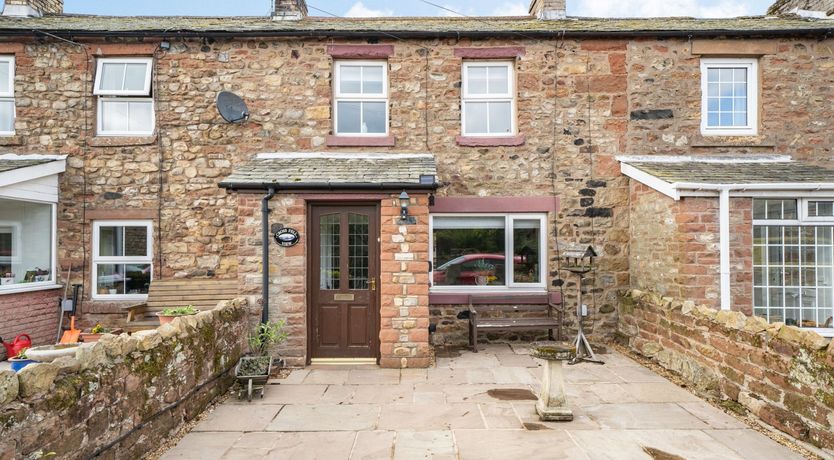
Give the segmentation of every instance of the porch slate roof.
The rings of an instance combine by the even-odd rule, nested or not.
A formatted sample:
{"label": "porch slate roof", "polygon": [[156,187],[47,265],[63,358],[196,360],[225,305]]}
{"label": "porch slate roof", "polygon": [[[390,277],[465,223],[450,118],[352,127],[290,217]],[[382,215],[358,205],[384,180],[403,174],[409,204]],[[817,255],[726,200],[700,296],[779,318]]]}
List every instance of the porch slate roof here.
{"label": "porch slate roof", "polygon": [[[266,184],[280,189],[295,188],[349,188],[353,186],[360,188],[384,188],[413,187],[434,188],[437,171],[434,155],[428,154],[349,153],[276,153],[260,155],[256,158],[235,168],[232,173],[220,183],[221,187],[233,189],[238,188],[264,188]],[[421,182],[421,176],[432,176],[430,183]]]}
{"label": "porch slate roof", "polygon": [[383,36],[387,34],[399,34],[403,36],[453,36],[470,34],[513,35],[521,34],[580,35],[594,34],[659,36],[687,34],[692,35],[731,35],[735,32],[745,35],[761,33],[825,33],[834,29],[832,21],[798,17],[794,15],[776,16],[757,16],[711,19],[683,17],[637,18],[594,18],[572,17],[562,20],[543,21],[529,16],[507,17],[402,17],[366,18],[310,17],[296,21],[277,21],[268,16],[258,17],[185,17],[171,16],[149,17],[126,17],[65,14],[30,18],[0,16],[0,35],[16,35],[41,36],[45,33],[83,35],[177,36],[223,34],[238,36],[297,35],[335,36],[367,33]]}
{"label": "porch slate roof", "polygon": [[797,183],[819,183],[834,184],[834,170],[815,165],[792,160],[788,157],[775,155],[758,155],[756,156],[702,156],[680,157],[621,157],[621,162],[668,183],[738,184]]}
{"label": "porch slate roof", "polygon": [[17,169],[29,167],[48,163],[59,160],[55,159],[4,159],[0,158],[0,172],[5,172]]}

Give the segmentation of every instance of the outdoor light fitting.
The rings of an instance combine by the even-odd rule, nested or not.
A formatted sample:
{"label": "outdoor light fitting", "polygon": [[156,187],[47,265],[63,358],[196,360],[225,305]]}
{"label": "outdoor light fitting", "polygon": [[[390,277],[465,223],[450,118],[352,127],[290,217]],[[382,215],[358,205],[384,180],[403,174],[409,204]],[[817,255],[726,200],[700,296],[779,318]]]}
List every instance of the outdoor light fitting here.
{"label": "outdoor light fitting", "polygon": [[399,196],[400,210],[400,215],[399,224],[415,224],[417,220],[413,217],[409,216],[409,210],[410,198],[407,192],[404,189]]}

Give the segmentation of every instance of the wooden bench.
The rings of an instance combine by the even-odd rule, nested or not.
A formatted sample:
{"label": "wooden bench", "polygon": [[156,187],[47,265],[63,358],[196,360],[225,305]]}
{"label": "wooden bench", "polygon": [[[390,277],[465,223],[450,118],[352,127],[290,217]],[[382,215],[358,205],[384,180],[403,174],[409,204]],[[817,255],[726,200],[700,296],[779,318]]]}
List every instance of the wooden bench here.
{"label": "wooden bench", "polygon": [[155,314],[167,308],[192,305],[199,310],[209,310],[215,308],[220,301],[234,299],[238,294],[238,283],[236,279],[216,279],[201,278],[197,279],[179,279],[152,281],[149,288],[147,301],[141,304],[122,307],[127,313],[127,329],[131,331],[152,328],[159,324]]}
{"label": "wooden bench", "polygon": [[[561,327],[563,316],[563,312],[560,307],[561,303],[561,295],[553,293],[515,295],[469,295],[469,339],[473,352],[477,352],[478,331],[529,330],[538,330],[547,329],[549,339],[554,340],[553,329],[559,330],[557,335],[561,340]],[[546,313],[546,316],[527,317],[511,317],[506,314],[519,312],[539,312]],[[502,317],[485,317],[481,315],[488,312],[499,312],[503,313]]]}

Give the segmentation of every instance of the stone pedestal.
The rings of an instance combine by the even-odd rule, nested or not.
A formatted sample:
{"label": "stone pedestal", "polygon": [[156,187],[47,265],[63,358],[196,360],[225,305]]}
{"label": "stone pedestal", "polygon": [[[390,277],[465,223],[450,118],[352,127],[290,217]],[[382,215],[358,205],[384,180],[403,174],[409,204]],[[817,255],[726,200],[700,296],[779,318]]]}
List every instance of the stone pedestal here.
{"label": "stone pedestal", "polygon": [[563,374],[563,363],[572,359],[575,355],[575,348],[566,344],[559,344],[534,345],[531,351],[531,355],[536,358],[541,359],[545,362],[541,389],[536,406],[536,410],[542,421],[569,421],[573,420],[572,410],[568,407]]}

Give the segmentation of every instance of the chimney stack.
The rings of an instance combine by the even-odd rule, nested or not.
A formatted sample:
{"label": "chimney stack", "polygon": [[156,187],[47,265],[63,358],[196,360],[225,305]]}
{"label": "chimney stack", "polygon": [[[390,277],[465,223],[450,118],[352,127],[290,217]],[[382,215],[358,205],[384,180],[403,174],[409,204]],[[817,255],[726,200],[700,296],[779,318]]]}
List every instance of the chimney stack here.
{"label": "chimney stack", "polygon": [[306,17],[308,12],[306,2],[305,0],[274,0],[274,6],[272,16],[273,20],[299,20]]}
{"label": "chimney stack", "polygon": [[529,11],[531,15],[543,20],[551,20],[566,19],[566,0],[532,0]]}
{"label": "chimney stack", "polygon": [[39,17],[45,15],[59,15],[63,14],[63,0],[6,0],[2,13],[3,16],[28,17]]}

